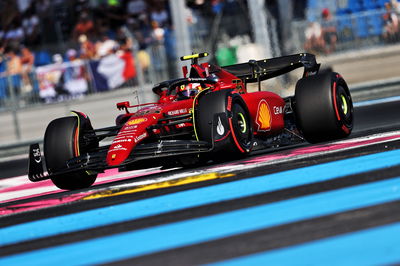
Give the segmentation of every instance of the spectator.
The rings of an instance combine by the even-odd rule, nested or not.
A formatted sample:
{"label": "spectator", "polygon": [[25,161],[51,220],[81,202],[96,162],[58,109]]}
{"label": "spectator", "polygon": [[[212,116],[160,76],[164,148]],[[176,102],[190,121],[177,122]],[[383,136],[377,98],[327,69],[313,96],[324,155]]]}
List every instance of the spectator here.
{"label": "spectator", "polygon": [[324,45],[324,41],[322,35],[322,30],[321,25],[317,22],[310,22],[308,26],[305,31],[305,36],[306,40],[304,45],[304,49],[308,52],[318,53],[322,51],[323,51]]}
{"label": "spectator", "polygon": [[6,50],[7,60],[7,74],[10,75],[18,75],[22,73],[22,64],[20,56],[18,54],[18,49],[14,46],[12,47],[8,47],[7,52]]}
{"label": "spectator", "polygon": [[119,57],[115,53],[116,46],[116,42],[112,40],[105,40],[102,44],[98,50],[99,55],[101,58],[97,70],[100,74],[104,76],[107,81],[107,85],[109,89],[114,89],[121,85],[125,82],[123,75],[125,68],[125,62]]}
{"label": "spectator", "polygon": [[165,30],[161,27],[157,21],[152,21],[151,24],[152,28],[152,32],[151,36],[152,36],[154,42],[159,44],[164,42],[164,36]]}
{"label": "spectator", "polygon": [[324,8],[322,11],[322,19],[323,19],[321,24],[322,30],[322,35],[324,43],[324,50],[326,54],[330,54],[336,50],[337,36],[337,31],[335,23],[331,14],[331,13],[328,8]]}
{"label": "spectator", "polygon": [[166,59],[166,53],[164,45],[165,37],[165,32],[164,28],[160,27],[158,23],[156,21],[152,21],[151,23],[152,27],[152,34],[151,34],[153,42],[152,41],[151,54],[151,60],[153,69],[155,73],[155,74],[153,82],[158,82],[166,78],[161,70],[165,69],[167,60]]}
{"label": "spectator", "polygon": [[66,56],[67,60],[65,61],[73,61],[77,59],[77,51],[74,49],[69,49],[68,51],[67,49]]}
{"label": "spectator", "polygon": [[28,47],[24,46],[21,50],[21,62],[23,66],[23,70],[26,72],[31,72],[34,64],[34,56],[32,52],[30,51]]}
{"label": "spectator", "polygon": [[391,0],[390,2],[392,6],[393,11],[399,16],[400,14],[400,5],[397,0]]}
{"label": "spectator", "polygon": [[20,56],[18,54],[18,49],[16,45],[13,45],[6,48],[6,54],[7,58],[6,65],[6,71],[7,75],[9,75],[11,79],[11,88],[8,89],[9,91],[14,90],[14,93],[18,95],[19,93],[19,89],[21,86],[21,82],[22,64]]}
{"label": "spectator", "polygon": [[107,37],[109,36],[103,36],[101,41],[98,41],[96,44],[96,50],[97,52],[96,57],[100,58],[105,56],[111,52],[115,52],[116,47],[118,46],[117,42],[109,38]]}
{"label": "spectator", "polygon": [[120,38],[120,49],[117,54],[125,63],[125,67],[122,74],[125,81],[133,80],[136,76],[136,72],[135,63],[133,55],[131,48],[133,43],[131,39],[126,37],[122,37],[124,38]]}
{"label": "spectator", "polygon": [[385,4],[386,12],[383,16],[384,20],[384,24],[383,37],[387,42],[394,42],[399,40],[400,30],[399,22],[399,18],[390,2],[386,2]]}
{"label": "spectator", "polygon": [[150,20],[156,22],[160,27],[164,27],[169,21],[169,15],[167,11],[165,6],[165,2],[161,0],[154,2],[150,12]]}
{"label": "spectator", "polygon": [[68,62],[62,76],[63,80],[64,88],[72,97],[79,97],[86,93],[88,89],[87,76],[86,70],[84,64],[84,62],[77,57],[77,51],[73,49],[69,49],[67,52]]}
{"label": "spectator", "polygon": [[31,92],[33,88],[30,80],[30,76],[33,69],[34,63],[34,56],[32,52],[26,47],[21,48],[21,53],[22,73],[22,82],[21,93],[25,93],[26,94]]}
{"label": "spectator", "polygon": [[94,44],[89,40],[88,39],[86,35],[83,34],[79,36],[80,50],[80,58],[83,59],[94,59],[96,55],[96,49]]}
{"label": "spectator", "polygon": [[85,35],[89,38],[91,38],[94,36],[95,30],[93,21],[90,19],[88,13],[84,12],[83,12],[80,17],[79,21],[78,22],[75,26],[73,32],[73,39],[77,41],[80,35]]}

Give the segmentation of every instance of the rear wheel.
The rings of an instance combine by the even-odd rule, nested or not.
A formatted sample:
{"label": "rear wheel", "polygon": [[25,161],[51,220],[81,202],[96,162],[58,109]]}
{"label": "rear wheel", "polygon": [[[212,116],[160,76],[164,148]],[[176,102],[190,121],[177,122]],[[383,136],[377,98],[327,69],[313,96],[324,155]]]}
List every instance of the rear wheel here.
{"label": "rear wheel", "polygon": [[[78,116],[74,117],[70,116],[56,119],[51,122],[46,129],[44,141],[44,152],[47,169],[50,174],[67,169],[67,161],[84,153],[89,149],[95,147],[99,143],[84,143],[83,139],[86,132],[92,129],[89,121],[82,121]],[[76,172],[52,176],[51,177],[52,182],[60,189],[72,190],[90,187],[96,179],[97,175],[83,170]]]}
{"label": "rear wheel", "polygon": [[295,111],[297,123],[307,141],[313,143],[336,139],[344,138],[351,133],[353,126],[353,106],[351,96],[347,85],[343,78],[338,73],[332,72],[328,72],[323,74],[303,78],[296,83],[295,100]]}

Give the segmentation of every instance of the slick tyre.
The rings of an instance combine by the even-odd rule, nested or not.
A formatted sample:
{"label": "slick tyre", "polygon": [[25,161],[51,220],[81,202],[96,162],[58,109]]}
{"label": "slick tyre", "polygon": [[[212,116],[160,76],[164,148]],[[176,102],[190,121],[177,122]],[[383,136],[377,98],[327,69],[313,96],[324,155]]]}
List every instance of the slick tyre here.
{"label": "slick tyre", "polygon": [[344,79],[337,73],[328,71],[324,73],[300,79],[296,84],[295,97],[295,109],[296,121],[306,140],[311,143],[315,143],[347,137],[351,133],[353,126],[353,106],[351,96],[347,85]]}
{"label": "slick tyre", "polygon": [[[79,155],[80,153],[85,152],[85,148],[81,143],[85,128],[89,127],[87,124],[85,125],[78,123],[78,117],[64,117],[53,120],[48,126],[45,133],[44,142],[44,152],[47,169],[50,174],[55,173],[61,170],[65,170],[67,167],[66,162],[71,159]],[[90,174],[83,170],[76,172],[51,176],[51,180],[58,188],[66,190],[75,190],[90,187],[94,182],[96,180],[97,174]]]}
{"label": "slick tyre", "polygon": [[245,103],[240,95],[230,90],[222,90],[215,92],[210,92],[202,96],[198,101],[195,110],[195,128],[198,139],[203,141],[214,142],[214,150],[218,155],[223,154],[225,158],[236,158],[249,153],[252,147],[252,139],[253,133],[250,121],[250,115]]}

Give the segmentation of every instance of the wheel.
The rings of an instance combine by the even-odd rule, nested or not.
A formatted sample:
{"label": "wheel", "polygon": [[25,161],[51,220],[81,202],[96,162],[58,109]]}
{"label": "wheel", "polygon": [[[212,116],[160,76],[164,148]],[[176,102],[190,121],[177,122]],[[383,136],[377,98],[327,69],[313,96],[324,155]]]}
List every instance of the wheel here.
{"label": "wheel", "polygon": [[347,136],[351,133],[353,126],[353,106],[351,96],[347,85],[345,81],[338,73],[332,72],[315,75],[300,79],[296,84],[295,97],[295,109],[296,121],[306,140],[311,143],[315,143],[330,140],[343,138]]}
{"label": "wheel", "polygon": [[199,98],[194,112],[195,130],[199,140],[207,141],[214,144],[214,152],[230,157],[235,157],[246,154],[251,151],[253,133],[250,121],[250,116],[244,101],[240,95],[230,90],[222,90],[215,92],[210,92]]}
{"label": "wheel", "polygon": [[[98,145],[98,142],[86,143],[83,140],[85,132],[92,129],[89,121],[83,120],[78,116],[64,117],[51,121],[46,130],[44,140],[44,152],[47,169],[50,174],[67,168],[66,161],[75,157]],[[51,177],[52,181],[59,189],[72,190],[90,187],[96,179],[97,175],[83,170],[76,172],[52,176]]]}

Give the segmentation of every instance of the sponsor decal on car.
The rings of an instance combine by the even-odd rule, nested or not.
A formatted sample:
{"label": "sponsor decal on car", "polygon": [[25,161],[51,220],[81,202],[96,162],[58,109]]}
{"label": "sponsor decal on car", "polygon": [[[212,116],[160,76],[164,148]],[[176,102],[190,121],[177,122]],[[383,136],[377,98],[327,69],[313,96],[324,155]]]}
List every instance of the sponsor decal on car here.
{"label": "sponsor decal on car", "polygon": [[271,130],[272,117],[270,108],[266,100],[264,99],[259,102],[256,119],[256,123],[258,126],[258,131],[267,131]]}
{"label": "sponsor decal on car", "polygon": [[176,124],[176,128],[182,128],[187,127],[193,124],[187,123],[181,123],[177,125]]}
{"label": "sponsor decal on car", "polygon": [[173,115],[184,114],[188,113],[188,111],[185,107],[184,109],[173,110],[168,112],[167,114],[169,115]]}
{"label": "sponsor decal on car", "polygon": [[110,150],[110,152],[123,150],[124,151],[128,150],[126,149],[128,148],[124,148],[121,144],[119,144],[115,146],[114,145],[113,149]]}
{"label": "sponsor decal on car", "polygon": [[40,163],[41,161],[41,155],[39,147],[38,149],[33,149],[33,156],[36,163]]}
{"label": "sponsor decal on car", "polygon": [[131,130],[137,129],[138,126],[136,125],[128,125],[130,126],[126,126],[125,125],[124,130],[128,130],[126,131]]}
{"label": "sponsor decal on car", "polygon": [[225,132],[225,129],[223,125],[222,124],[221,119],[222,118],[218,117],[217,132],[220,136],[223,136]]}
{"label": "sponsor decal on car", "polygon": [[114,144],[118,143],[127,142],[132,142],[132,139],[121,139],[117,140],[114,140],[113,142]]}
{"label": "sponsor decal on car", "polygon": [[127,122],[126,124],[129,125],[135,125],[140,124],[147,121],[147,118],[135,118],[137,119],[133,119]]}
{"label": "sponsor decal on car", "polygon": [[278,115],[283,113],[283,107],[281,106],[274,106],[273,109],[274,114],[277,115]]}
{"label": "sponsor decal on car", "polygon": [[147,133],[145,131],[144,133],[134,138],[134,142],[137,143],[146,137],[147,137]]}

